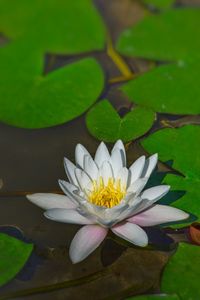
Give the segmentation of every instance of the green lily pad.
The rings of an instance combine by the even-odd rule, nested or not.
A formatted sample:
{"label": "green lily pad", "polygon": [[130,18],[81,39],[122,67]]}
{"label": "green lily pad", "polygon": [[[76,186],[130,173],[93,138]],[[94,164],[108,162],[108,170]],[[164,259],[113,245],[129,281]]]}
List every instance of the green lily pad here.
{"label": "green lily pad", "polygon": [[28,259],[33,249],[33,245],[25,243],[15,238],[14,238],[2,233],[0,233],[0,286],[4,285],[6,283],[16,276],[17,273],[21,270]]}
{"label": "green lily pad", "polygon": [[182,114],[196,114],[200,113],[200,92],[199,85],[200,87],[200,80],[199,73],[200,65],[197,61],[196,63],[188,63],[172,64],[158,67],[128,82],[122,88],[123,92],[129,97],[130,101],[144,106],[157,112],[163,113]]}
{"label": "green lily pad", "polygon": [[179,244],[178,250],[175,254],[169,261],[164,271],[161,288],[164,292],[169,293],[175,293],[183,300],[196,300],[200,298],[199,280],[198,279],[200,275],[200,271],[199,267],[200,263],[200,247],[188,244]]}
{"label": "green lily pad", "polygon": [[[42,58],[39,52],[34,51],[26,53],[27,44],[19,44],[15,43],[5,48],[0,49],[0,63],[1,67],[0,74],[0,104],[1,108],[0,113],[0,118],[3,122],[20,127],[29,128],[41,128],[61,124],[70,120],[84,113],[97,99],[103,87],[104,81],[102,70],[96,61],[92,58],[83,59],[47,74],[46,76],[42,75]],[[19,55],[14,54],[17,50]]]}
{"label": "green lily pad", "polygon": [[0,0],[0,32],[14,40],[19,39],[26,39],[27,43],[31,43],[35,44],[35,48],[57,53],[82,53],[80,52],[103,49],[105,41],[104,31],[105,31],[103,23],[91,0],[68,1],[62,0],[30,0],[32,1],[20,0],[17,1],[13,0]]}
{"label": "green lily pad", "polygon": [[[200,217],[200,207],[199,203],[200,199],[199,191],[200,173],[199,171],[200,167],[200,158],[199,154],[200,138],[200,127],[193,125],[189,125],[176,129],[166,129],[160,130],[150,136],[142,141],[142,144],[148,152],[153,153],[158,152],[159,158],[162,162],[173,160],[173,168],[177,170],[182,173],[185,177],[170,174],[165,177],[164,182],[171,185],[172,190],[179,190],[186,191],[183,197],[171,205],[179,208],[189,212],[195,216],[199,221]],[[194,221],[194,218],[188,220]]]}
{"label": "green lily pad", "polygon": [[175,1],[176,0],[143,0],[144,3],[153,7],[155,7],[159,9],[165,9],[171,7],[172,5]]}
{"label": "green lily pad", "polygon": [[146,17],[135,26],[124,31],[119,38],[117,45],[117,49],[123,54],[130,56],[134,56],[157,60],[171,61],[178,60],[193,60],[199,58],[200,54],[200,9],[193,9],[184,8],[178,9],[169,10],[161,14],[150,15]]}
{"label": "green lily pad", "polygon": [[129,141],[138,137],[142,135],[149,130],[153,123],[155,118],[155,114],[151,110],[138,106],[128,113],[122,118],[118,114],[111,104],[107,100],[103,100],[95,105],[88,113],[86,119],[86,123],[89,130],[92,135],[100,140],[108,142],[114,142],[118,139],[121,139],[125,142]]}
{"label": "green lily pad", "polygon": [[157,294],[159,295],[145,295],[133,297],[126,299],[127,300],[180,300],[180,299],[176,294],[170,295],[160,294],[162,295]]}

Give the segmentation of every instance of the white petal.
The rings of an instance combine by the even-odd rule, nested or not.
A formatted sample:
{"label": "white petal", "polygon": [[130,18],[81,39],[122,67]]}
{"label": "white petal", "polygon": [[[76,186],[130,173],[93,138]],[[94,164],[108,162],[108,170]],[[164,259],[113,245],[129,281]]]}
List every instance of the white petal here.
{"label": "white petal", "polygon": [[145,163],[145,156],[142,156],[140,157],[133,163],[129,169],[131,173],[131,184],[137,180],[138,179],[139,179],[142,173]]}
{"label": "white petal", "polygon": [[98,168],[96,164],[92,158],[93,157],[91,157],[87,155],[86,155],[84,159],[84,171],[89,175],[92,180],[96,180],[97,178],[98,172]]}
{"label": "white petal", "polygon": [[91,182],[91,180],[87,174],[82,170],[78,168],[75,169],[75,174],[78,182],[80,186],[80,187],[83,191],[90,186]]}
{"label": "white petal", "polygon": [[103,162],[105,161],[109,161],[110,159],[110,155],[106,146],[102,141],[97,149],[95,156],[95,161],[99,168],[100,168]]}
{"label": "white petal", "polygon": [[124,168],[121,169],[118,174],[116,178],[116,182],[118,180],[120,180],[121,188],[123,189],[127,187],[129,172],[129,170],[128,169],[124,167]]}
{"label": "white petal", "polygon": [[154,206],[128,219],[129,222],[132,222],[141,226],[154,226],[160,224],[187,219],[189,215],[183,211],[173,207],[162,205],[154,205]]}
{"label": "white petal", "polygon": [[73,263],[77,263],[83,260],[97,248],[105,238],[107,234],[107,229],[97,225],[89,225],[81,228],[76,234],[74,238],[71,243],[69,252],[70,256],[71,259]]}
{"label": "white petal", "polygon": [[59,209],[55,208],[53,209],[47,210],[44,214],[46,218],[51,219],[51,220],[65,223],[78,224],[93,224],[93,221],[85,217],[80,214],[75,210],[71,209]]}
{"label": "white petal", "polygon": [[36,205],[46,210],[48,209],[55,208],[61,208],[72,209],[76,207],[76,206],[69,198],[64,195],[55,194],[51,193],[36,193],[34,194],[28,195],[26,196],[28,200],[29,200]]}
{"label": "white petal", "polygon": [[126,153],[124,145],[122,141],[120,140],[118,140],[115,144],[113,148],[112,153],[117,149],[119,149],[122,163],[122,166],[125,167],[126,165]]}
{"label": "white petal", "polygon": [[113,179],[113,173],[111,165],[108,161],[104,161],[99,171],[99,176],[102,177],[104,184],[107,185],[109,180],[109,179]]}
{"label": "white petal", "polygon": [[151,156],[146,160],[144,168],[142,173],[142,177],[149,177],[155,168],[158,160],[158,154],[155,154]]}
{"label": "white petal", "polygon": [[74,184],[74,185],[78,185],[78,184],[75,174],[75,170],[76,166],[69,160],[66,158],[64,158],[64,165],[65,171],[70,182]]}
{"label": "white petal", "polygon": [[112,170],[113,168],[114,177],[116,177],[120,169],[122,169],[124,165],[123,162],[121,154],[121,150],[117,148],[116,148],[112,150],[111,158],[110,162],[111,160]]}
{"label": "white petal", "polygon": [[91,157],[90,153],[87,150],[83,145],[79,144],[77,144],[75,151],[75,158],[77,166],[81,167],[82,168],[83,168],[84,160],[85,155],[87,155]]}
{"label": "white petal", "polygon": [[137,194],[141,192],[146,184],[148,180],[148,178],[141,178],[137,180],[128,187],[127,192],[128,193],[137,193]]}
{"label": "white petal", "polygon": [[65,194],[73,201],[77,203],[82,202],[87,200],[83,198],[83,195],[85,194],[80,195],[80,193],[79,189],[75,186],[74,186],[68,182],[67,182],[63,180],[58,180],[60,187]]}
{"label": "white petal", "polygon": [[120,225],[115,225],[111,230],[118,236],[138,246],[143,247],[147,246],[148,242],[148,238],[147,235],[143,229],[137,225],[132,223],[127,222],[127,223]]}
{"label": "white petal", "polygon": [[153,202],[157,201],[161,198],[167,194],[170,188],[170,186],[166,185],[159,185],[161,186],[156,186],[148,189],[144,191],[141,195],[142,200],[143,199],[146,199],[150,201],[154,201]]}

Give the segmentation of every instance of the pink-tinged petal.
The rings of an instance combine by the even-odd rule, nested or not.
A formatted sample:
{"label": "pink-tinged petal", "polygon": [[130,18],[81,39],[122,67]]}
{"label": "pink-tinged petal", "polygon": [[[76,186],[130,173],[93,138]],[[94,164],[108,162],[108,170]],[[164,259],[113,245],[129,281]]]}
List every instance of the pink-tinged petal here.
{"label": "pink-tinged petal", "polygon": [[148,237],[146,233],[142,228],[135,224],[127,222],[128,223],[126,223],[119,225],[118,224],[111,228],[112,231],[118,236],[128,241],[129,242],[141,247],[143,247],[147,246],[148,242]]}
{"label": "pink-tinged petal", "polygon": [[111,154],[113,154],[113,152],[117,149],[119,149],[120,153],[120,157],[122,162],[122,167],[126,167],[126,153],[124,145],[122,141],[120,140],[118,140],[115,144],[112,150]]}
{"label": "pink-tinged petal", "polygon": [[76,233],[76,234],[72,241],[70,246],[69,253],[71,259],[73,263],[77,263],[83,260],[97,248],[105,238],[107,234],[108,230],[108,229],[105,228],[98,225],[88,225],[83,227]]}
{"label": "pink-tinged petal", "polygon": [[84,164],[84,159],[85,155],[87,155],[91,157],[90,153],[87,150],[83,145],[79,144],[77,144],[75,151],[75,159],[77,166],[81,167],[82,169]]}
{"label": "pink-tinged petal", "polygon": [[103,162],[106,161],[110,161],[110,155],[106,146],[103,142],[101,142],[97,149],[95,156],[95,161],[98,167],[100,168]]}
{"label": "pink-tinged petal", "polygon": [[45,217],[54,221],[66,223],[77,224],[91,224],[95,223],[91,220],[85,217],[80,214],[75,210],[63,209],[55,209],[57,208],[48,210],[44,213]]}
{"label": "pink-tinged petal", "polygon": [[186,219],[190,216],[189,215],[183,211],[179,209],[173,207],[162,205],[156,205],[139,214],[132,217],[127,220],[128,221],[132,223],[137,224],[141,226],[152,226],[164,223],[178,221]]}
{"label": "pink-tinged petal", "polygon": [[129,169],[131,173],[131,184],[141,177],[142,172],[145,164],[145,156],[142,156],[140,157],[131,165]]}
{"label": "pink-tinged petal", "polygon": [[69,198],[64,195],[55,194],[51,193],[36,193],[34,194],[28,195],[26,196],[29,201],[45,210],[55,208],[74,209],[77,205],[72,202]]}
{"label": "pink-tinged petal", "polygon": [[75,170],[76,166],[69,160],[66,158],[64,158],[64,165],[65,171],[70,182],[75,185],[77,186],[78,184],[75,174]]}
{"label": "pink-tinged petal", "polygon": [[157,153],[151,156],[145,161],[145,165],[141,176],[144,177],[149,177],[155,168],[158,160],[158,155]]}
{"label": "pink-tinged petal", "polygon": [[141,195],[142,200],[143,199],[146,199],[153,202],[157,201],[163,197],[167,194],[170,188],[170,186],[168,185],[159,185],[161,186],[156,186],[148,189],[144,191]]}

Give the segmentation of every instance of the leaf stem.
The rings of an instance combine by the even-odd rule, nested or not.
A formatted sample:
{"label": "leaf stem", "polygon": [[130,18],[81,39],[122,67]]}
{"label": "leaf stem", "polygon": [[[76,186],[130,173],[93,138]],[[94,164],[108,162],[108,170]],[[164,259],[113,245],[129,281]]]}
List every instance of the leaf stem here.
{"label": "leaf stem", "polygon": [[[112,40],[109,34],[107,32],[107,53],[108,55],[112,60],[118,68],[122,74],[123,76],[119,77],[121,82],[122,78],[125,80],[132,79],[134,75],[125,61],[121,56],[115,49],[113,45]],[[111,79],[111,83],[113,80],[115,79]]]}

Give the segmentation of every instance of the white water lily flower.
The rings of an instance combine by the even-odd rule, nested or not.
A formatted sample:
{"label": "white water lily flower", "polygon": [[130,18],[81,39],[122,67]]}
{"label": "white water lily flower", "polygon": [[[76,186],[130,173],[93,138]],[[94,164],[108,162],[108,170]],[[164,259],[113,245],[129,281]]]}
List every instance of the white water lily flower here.
{"label": "white water lily flower", "polygon": [[168,192],[170,187],[166,185],[156,186],[142,191],[157,163],[157,153],[146,159],[144,155],[139,158],[128,168],[126,166],[126,154],[122,141],[118,140],[114,146],[111,155],[103,141],[99,146],[93,159],[88,151],[80,144],[76,145],[75,155],[76,165],[67,159],[64,159],[64,165],[69,181],[59,180],[60,186],[66,196],[54,194],[34,194],[26,196],[30,201],[46,210],[44,214],[49,219],[60,222],[78,224],[84,225],[76,234],[71,244],[69,254],[73,263],[80,262],[98,247],[105,238],[109,229],[118,236],[138,246],[145,247],[148,243],[148,238],[146,232],[141,228],[147,226],[152,226],[163,223],[181,220],[188,218],[188,214],[178,209],[169,206],[154,204]]}

